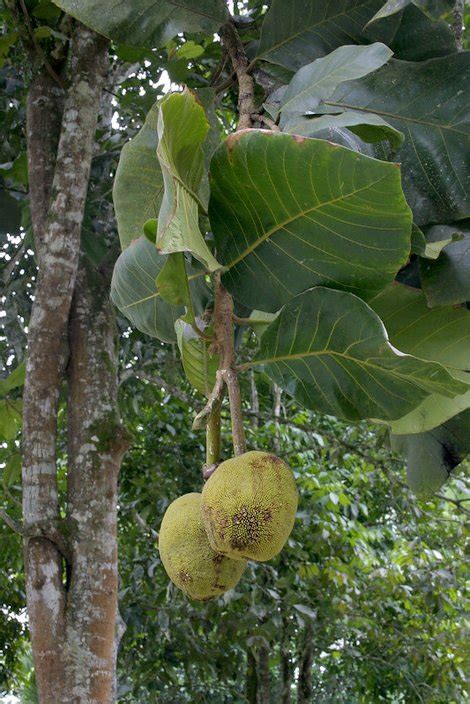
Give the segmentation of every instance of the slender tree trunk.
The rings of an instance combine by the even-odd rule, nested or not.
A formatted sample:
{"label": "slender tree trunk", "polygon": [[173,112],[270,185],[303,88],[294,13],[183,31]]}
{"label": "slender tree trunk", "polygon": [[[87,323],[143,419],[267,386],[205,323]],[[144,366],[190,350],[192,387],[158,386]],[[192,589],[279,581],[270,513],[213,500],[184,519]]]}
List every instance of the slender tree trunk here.
{"label": "slender tree trunk", "polygon": [[[115,496],[117,452],[108,438],[109,447],[96,449],[103,464],[103,479],[79,519],[79,498],[73,501],[69,490],[72,533],[65,529],[60,514],[56,467],[56,442],[59,395],[68,357],[68,323],[79,258],[80,238],[101,89],[107,66],[107,41],[76,22],[71,44],[70,81],[62,111],[63,92],[41,71],[33,82],[27,100],[28,161],[31,189],[31,207],[39,270],[34,302],[29,326],[28,355],[24,396],[23,453],[23,510],[27,606],[40,704],[95,702],[105,703],[111,700],[108,690],[109,670],[113,666],[103,639],[114,640],[116,559],[115,550]],[[83,456],[71,455],[71,474],[77,474],[79,465],[85,477],[91,462],[82,442],[89,417],[82,417],[83,428],[76,427]],[[105,523],[107,541],[111,537],[104,568],[84,557],[81,548],[87,538],[95,559],[104,557]],[[108,420],[115,400],[110,384],[104,385],[101,395],[109,405]],[[80,583],[84,619],[77,619],[77,588]],[[91,515],[96,519],[86,538],[83,533],[92,521]],[[78,677],[77,662],[88,672]],[[77,301],[74,305],[76,321],[80,305]],[[75,324],[72,328],[76,340],[79,333]],[[79,291],[84,291],[81,277]],[[102,606],[107,599],[112,606]]]}
{"label": "slender tree trunk", "polygon": [[299,663],[298,685],[297,690],[297,704],[310,704],[312,700],[312,670],[314,650],[313,635],[313,630],[311,622],[307,622],[304,633],[302,648],[300,652]]}
{"label": "slender tree trunk", "polygon": [[257,691],[256,704],[269,704],[270,700],[270,681],[269,658],[269,648],[265,645],[260,645],[257,649],[256,657],[257,665]]}
{"label": "slender tree trunk", "polygon": [[109,271],[104,275],[91,267],[87,269],[83,258],[78,271],[70,319],[70,344],[68,412],[69,450],[67,500],[71,555],[71,569],[67,598],[66,623],[66,646],[80,652],[81,658],[71,658],[68,667],[74,695],[81,702],[112,702],[114,670],[118,580],[117,565],[117,482],[122,454],[127,445],[125,433],[120,425],[117,407],[117,343],[113,312],[109,300]]}
{"label": "slender tree trunk", "polygon": [[247,704],[257,704],[257,676],[256,659],[250,647],[247,651],[246,685],[245,691],[246,697]]}
{"label": "slender tree trunk", "polygon": [[281,671],[281,704],[291,704],[291,687],[293,671],[289,642],[288,629],[288,621],[287,616],[283,613],[282,620],[282,635],[280,647]]}

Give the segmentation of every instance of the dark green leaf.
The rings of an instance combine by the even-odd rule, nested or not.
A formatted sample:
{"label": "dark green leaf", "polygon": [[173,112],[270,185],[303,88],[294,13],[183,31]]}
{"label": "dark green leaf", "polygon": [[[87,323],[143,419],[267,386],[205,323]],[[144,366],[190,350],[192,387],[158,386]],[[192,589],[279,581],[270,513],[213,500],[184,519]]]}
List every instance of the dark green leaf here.
{"label": "dark green leaf", "polygon": [[228,19],[228,13],[223,0],[150,0],[138,0],[117,3],[112,0],[107,0],[97,3],[93,0],[54,0],[55,4],[73,17],[115,41],[130,45],[146,45],[152,48],[160,47],[177,34],[181,32],[195,32],[202,31],[209,34],[215,32]]}
{"label": "dark green leaf", "polygon": [[445,247],[434,261],[420,259],[419,266],[422,284],[429,306],[438,306],[462,303],[470,300],[470,235],[469,220],[453,225],[439,225],[429,228],[426,232],[427,247],[437,246],[449,238],[453,239]]}
{"label": "dark green leaf", "polygon": [[447,13],[452,8],[455,3],[455,0],[388,0],[374,16],[370,21],[371,23],[399,12],[408,6],[414,4],[432,17],[440,17]]}
{"label": "dark green leaf", "polygon": [[442,58],[435,59],[422,63],[409,63],[391,60],[386,66],[361,80],[346,83],[339,87],[333,96],[325,101],[325,111],[336,113],[341,109],[347,111],[354,109],[379,115],[405,134],[405,144],[394,156],[402,165],[404,191],[418,225],[459,219],[466,216],[469,208],[467,187],[470,170],[469,128],[467,87],[469,67],[469,52],[461,52]]}
{"label": "dark green leaf", "polygon": [[260,349],[254,360],[254,365],[262,365],[267,373],[274,381],[307,407],[350,420],[364,418],[397,419],[414,408],[428,395],[436,392],[446,396],[454,396],[467,390],[469,386],[455,379],[440,365],[397,352],[388,342],[382,322],[373,310],[359,298],[349,293],[317,287],[298,296],[288,303],[262,336]]}
{"label": "dark green leaf", "polygon": [[214,155],[211,165],[211,186],[210,217],[219,259],[228,269],[223,278],[224,283],[237,300],[250,308],[274,312],[296,294],[314,285],[326,285],[351,291],[363,296],[372,295],[391,281],[408,256],[410,245],[411,215],[401,190],[399,169],[394,165],[375,160],[323,141],[257,130],[232,134]]}
{"label": "dark green leaf", "polygon": [[377,23],[367,30],[363,30],[366,24],[380,7],[380,0],[349,0],[345,3],[339,3],[332,0],[317,0],[313,1],[297,0],[287,3],[283,0],[273,0],[262,27],[258,56],[263,59],[295,70],[316,59],[329,53],[341,45],[356,43],[362,44],[374,41],[382,41],[387,44],[392,40],[400,22],[400,16],[384,22]]}
{"label": "dark green leaf", "polygon": [[0,186],[0,210],[1,214],[0,223],[0,235],[5,236],[7,233],[14,234],[18,232],[21,222],[22,211],[21,210],[21,203]]}
{"label": "dark green leaf", "polygon": [[0,379],[0,397],[3,397],[7,394],[13,389],[23,386],[25,377],[25,363],[23,362],[12,371],[11,371],[7,377]]}

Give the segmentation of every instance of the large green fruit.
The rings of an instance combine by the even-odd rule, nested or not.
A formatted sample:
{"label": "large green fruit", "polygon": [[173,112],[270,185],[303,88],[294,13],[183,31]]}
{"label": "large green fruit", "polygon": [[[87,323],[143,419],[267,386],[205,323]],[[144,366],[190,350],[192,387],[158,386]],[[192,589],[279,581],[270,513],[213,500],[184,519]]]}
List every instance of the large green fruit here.
{"label": "large green fruit", "polygon": [[253,451],[230,459],[220,464],[203,488],[201,509],[204,525],[212,548],[232,558],[265,561],[270,559],[280,552],[293,528],[298,501],[298,495],[294,478],[291,470],[282,460],[271,454],[258,451]]}
{"label": "large green fruit", "polygon": [[159,549],[162,562],[171,581],[192,599],[205,600],[218,596],[237,584],[245,568],[246,562],[238,560],[233,560],[213,550],[210,545],[201,520],[201,493],[189,493],[178,498],[168,507],[163,518],[159,535]]}

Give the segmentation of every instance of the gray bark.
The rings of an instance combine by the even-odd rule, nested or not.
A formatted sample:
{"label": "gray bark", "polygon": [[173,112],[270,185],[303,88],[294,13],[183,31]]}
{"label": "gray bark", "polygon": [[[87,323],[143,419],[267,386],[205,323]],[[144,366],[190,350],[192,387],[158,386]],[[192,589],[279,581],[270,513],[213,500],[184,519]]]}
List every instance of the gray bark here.
{"label": "gray bark", "polygon": [[107,65],[107,41],[80,24],[76,24],[71,46],[70,81],[62,112],[62,93],[42,70],[29,91],[27,115],[28,157],[33,225],[37,251],[39,271],[28,335],[28,356],[24,394],[23,445],[23,518],[25,534],[25,562],[27,603],[34,661],[40,701],[46,703],[96,701],[73,695],[70,661],[82,657],[77,643],[69,647],[66,631],[68,602],[67,586],[63,579],[65,558],[71,567],[68,540],[59,516],[56,464],[57,415],[60,390],[64,375],[68,352],[68,322],[78,263],[81,227],[87,190],[99,99]]}

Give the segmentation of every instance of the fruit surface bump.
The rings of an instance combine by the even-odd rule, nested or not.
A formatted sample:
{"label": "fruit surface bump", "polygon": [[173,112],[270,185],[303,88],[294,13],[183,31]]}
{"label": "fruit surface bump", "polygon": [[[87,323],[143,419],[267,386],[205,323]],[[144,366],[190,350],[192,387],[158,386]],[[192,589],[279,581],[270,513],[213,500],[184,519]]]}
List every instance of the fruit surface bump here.
{"label": "fruit surface bump", "polygon": [[205,485],[202,492],[202,517],[210,543],[213,549],[235,559],[252,559],[258,561],[269,560],[280,552],[293,528],[298,501],[298,494],[293,473],[284,461],[272,454],[259,451],[251,451],[221,463]]}
{"label": "fruit surface bump", "polygon": [[188,493],[173,501],[167,509],[163,518],[159,535],[159,548],[161,560],[171,581],[188,596],[196,600],[208,600],[225,592],[236,585],[241,577],[246,565],[245,561],[231,559],[213,550],[210,545],[201,518],[201,493]]}

